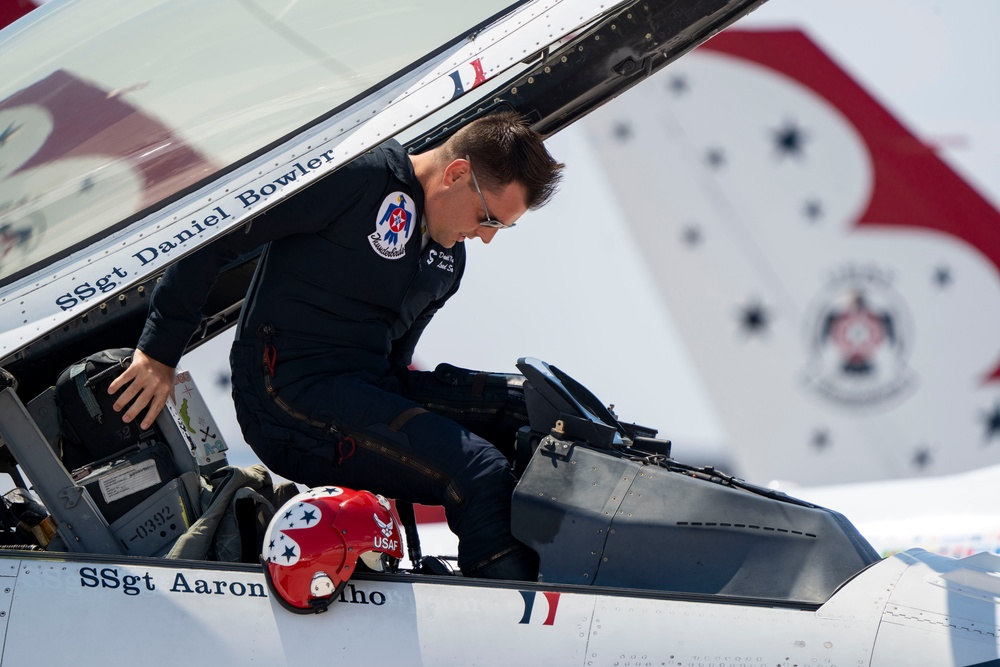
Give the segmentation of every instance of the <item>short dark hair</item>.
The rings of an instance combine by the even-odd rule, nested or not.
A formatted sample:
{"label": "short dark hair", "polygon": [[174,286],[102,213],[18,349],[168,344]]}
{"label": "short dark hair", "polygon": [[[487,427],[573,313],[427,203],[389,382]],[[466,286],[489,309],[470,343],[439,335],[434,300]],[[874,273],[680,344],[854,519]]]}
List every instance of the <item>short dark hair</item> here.
{"label": "short dark hair", "polygon": [[554,160],[544,146],[542,137],[531,129],[526,121],[514,112],[505,111],[491,114],[475,120],[456,132],[445,144],[449,160],[468,156],[473,162],[478,181],[483,188],[495,192],[514,181],[525,185],[527,193],[527,205],[529,209],[538,209],[551,199],[562,176],[561,171],[565,165]]}

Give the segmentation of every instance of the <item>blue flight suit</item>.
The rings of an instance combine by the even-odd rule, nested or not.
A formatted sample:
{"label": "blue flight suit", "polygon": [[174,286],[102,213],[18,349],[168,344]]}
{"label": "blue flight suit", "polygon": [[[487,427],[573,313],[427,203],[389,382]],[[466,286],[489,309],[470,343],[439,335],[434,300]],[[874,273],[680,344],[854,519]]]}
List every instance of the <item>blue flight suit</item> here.
{"label": "blue flight suit", "polygon": [[483,377],[445,366],[432,373],[408,370],[417,340],[435,312],[457,291],[466,262],[463,243],[446,249],[423,235],[420,224],[424,193],[401,146],[393,140],[373,150],[255,219],[247,231],[236,231],[170,267],[152,297],[149,316],[138,347],[152,357],[175,367],[201,316],[200,310],[221,268],[242,254],[266,243],[245,302],[231,356],[234,403],[245,439],[267,466],[284,477],[311,486],[337,484],[423,504],[444,506],[449,525],[459,538],[459,567],[467,574],[492,573],[513,576],[531,566],[534,555],[510,535],[510,499],[516,481],[501,448],[512,449],[516,428],[526,422],[523,393],[516,383],[493,388],[494,404],[483,405]]}

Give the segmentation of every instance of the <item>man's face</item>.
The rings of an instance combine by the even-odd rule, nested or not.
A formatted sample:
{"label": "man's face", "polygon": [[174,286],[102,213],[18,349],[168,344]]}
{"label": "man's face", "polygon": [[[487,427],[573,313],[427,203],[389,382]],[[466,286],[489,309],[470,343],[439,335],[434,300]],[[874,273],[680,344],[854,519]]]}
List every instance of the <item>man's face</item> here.
{"label": "man's face", "polygon": [[[431,188],[425,190],[426,195],[424,213],[428,232],[433,240],[444,247],[451,248],[456,243],[479,237],[485,244],[491,241],[499,229],[480,226],[488,217],[508,225],[512,224],[527,211],[525,186],[517,182],[509,184],[497,193],[482,189],[482,199],[473,185],[470,164],[466,159],[456,159],[447,166],[442,176],[434,182]],[[486,205],[488,210],[483,209],[483,199]]]}

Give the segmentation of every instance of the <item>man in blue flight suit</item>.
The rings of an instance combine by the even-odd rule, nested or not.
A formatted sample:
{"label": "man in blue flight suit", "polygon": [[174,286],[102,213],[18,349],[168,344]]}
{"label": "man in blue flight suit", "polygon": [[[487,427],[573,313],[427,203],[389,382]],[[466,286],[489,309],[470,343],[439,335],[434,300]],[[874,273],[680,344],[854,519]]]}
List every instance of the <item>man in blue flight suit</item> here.
{"label": "man in blue flight suit", "polygon": [[552,196],[563,166],[550,156],[539,138],[515,113],[500,113],[475,120],[434,149],[409,157],[395,140],[378,147],[257,218],[246,232],[236,231],[170,267],[152,295],[149,315],[130,368],[109,387],[112,394],[125,387],[114,406],[119,411],[136,399],[122,417],[128,423],[146,410],[141,426],[147,429],[165,404],[181,354],[201,319],[201,308],[221,267],[244,252],[265,245],[246,299],[231,354],[234,402],[245,439],[267,466],[284,477],[311,486],[334,484],[373,491],[393,498],[444,507],[449,525],[459,538],[459,566],[466,576],[535,580],[538,558],[510,534],[510,497],[516,481],[500,447],[511,448],[518,419],[524,420],[523,394],[505,392],[507,405],[491,406],[500,415],[485,422],[475,406],[477,385],[444,365],[435,373],[408,370],[415,345],[432,316],[458,289],[465,264],[464,240],[478,238],[488,244],[499,229],[510,228],[526,210],[540,207]]}

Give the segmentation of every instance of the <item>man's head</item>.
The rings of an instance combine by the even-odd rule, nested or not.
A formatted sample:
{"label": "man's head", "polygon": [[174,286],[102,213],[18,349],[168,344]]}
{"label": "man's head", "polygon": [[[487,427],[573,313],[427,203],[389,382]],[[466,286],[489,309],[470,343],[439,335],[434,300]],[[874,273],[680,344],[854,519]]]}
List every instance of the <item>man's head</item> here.
{"label": "man's head", "polygon": [[555,161],[546,150],[541,138],[515,113],[505,112],[480,118],[459,130],[442,145],[424,154],[413,156],[414,168],[425,192],[424,214],[429,233],[435,241],[448,248],[468,238],[480,238],[487,244],[498,231],[498,225],[482,226],[485,221],[496,221],[510,227],[526,210],[539,208],[551,198],[561,177],[562,164]]}

